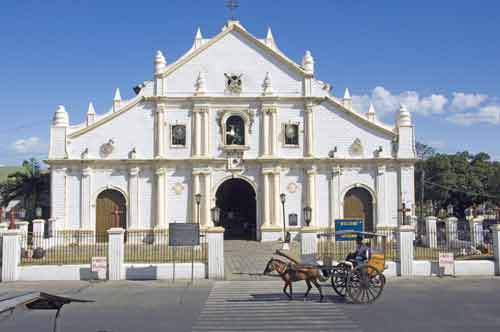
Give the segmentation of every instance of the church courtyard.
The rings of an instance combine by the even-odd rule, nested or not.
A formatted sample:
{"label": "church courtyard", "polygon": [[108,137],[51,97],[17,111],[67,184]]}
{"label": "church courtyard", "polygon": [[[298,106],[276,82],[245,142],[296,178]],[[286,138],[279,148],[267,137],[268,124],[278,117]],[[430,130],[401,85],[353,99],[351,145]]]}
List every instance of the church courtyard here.
{"label": "church courtyard", "polygon": [[[361,306],[346,303],[334,294],[329,287],[323,287],[327,295],[325,303],[319,303],[317,294],[313,293],[303,302],[302,295],[305,287],[297,285],[295,290],[297,298],[290,302],[281,292],[281,281],[224,281],[220,282],[198,281],[193,285],[182,282],[175,283],[161,281],[139,282],[108,282],[104,283],[70,282],[5,283],[0,285],[0,299],[33,290],[51,292],[78,298],[95,300],[95,303],[72,304],[65,306],[61,313],[61,331],[81,332],[96,331],[108,332],[149,331],[268,331],[285,329],[289,331],[371,331],[493,331],[499,329],[498,308],[500,301],[500,283],[495,278],[413,278],[392,278],[383,295],[375,305]],[[10,317],[6,315],[0,318],[0,331],[51,331],[53,312],[31,312],[21,311]]]}

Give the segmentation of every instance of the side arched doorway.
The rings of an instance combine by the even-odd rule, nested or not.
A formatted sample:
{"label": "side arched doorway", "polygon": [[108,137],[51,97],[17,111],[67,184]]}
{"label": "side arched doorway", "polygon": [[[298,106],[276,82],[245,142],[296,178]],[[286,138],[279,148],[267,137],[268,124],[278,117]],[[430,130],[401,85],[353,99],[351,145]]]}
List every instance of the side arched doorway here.
{"label": "side arched doorway", "polygon": [[236,178],[234,179],[229,179],[222,183],[217,190],[216,195],[216,205],[221,209],[220,220],[221,226],[225,228],[224,239],[237,239],[256,240],[256,195],[252,186],[246,180]]}
{"label": "side arched doorway", "polygon": [[[109,228],[117,227],[126,228],[126,217],[127,213],[126,208],[126,200],[122,193],[117,190],[110,189],[106,189],[98,195],[96,203],[96,234],[105,234]],[[115,225],[115,211],[118,211],[118,225]]]}
{"label": "side arched doorway", "polygon": [[366,189],[361,187],[357,187],[351,189],[345,194],[343,207],[345,219],[360,219],[364,220],[364,227],[365,231],[372,232],[374,231],[373,216],[373,199],[371,193]]}

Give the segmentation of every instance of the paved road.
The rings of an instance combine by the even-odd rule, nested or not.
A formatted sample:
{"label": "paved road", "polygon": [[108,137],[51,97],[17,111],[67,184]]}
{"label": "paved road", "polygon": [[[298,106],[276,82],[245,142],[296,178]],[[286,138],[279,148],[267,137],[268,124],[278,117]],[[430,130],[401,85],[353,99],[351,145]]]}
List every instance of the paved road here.
{"label": "paved road", "polygon": [[[289,302],[281,292],[281,282],[277,280],[255,281],[228,281],[212,283],[207,281],[201,281],[191,285],[156,281],[152,282],[111,282],[92,284],[82,282],[32,283],[0,284],[0,297],[28,290],[45,291],[82,298],[97,300],[94,304],[73,304],[64,308],[62,314],[62,332],[99,331],[113,332],[160,331],[294,331],[363,331],[370,332],[395,331],[424,332],[496,331],[500,331],[500,278],[447,278],[403,279],[389,279],[384,295],[373,305],[353,305],[335,296],[329,287],[324,287],[328,297],[325,303],[319,303],[317,294],[314,290],[306,301],[299,297],[305,288],[298,283],[294,288],[295,300]],[[13,319],[9,318],[0,321],[0,331],[50,331],[52,312],[22,312]]]}

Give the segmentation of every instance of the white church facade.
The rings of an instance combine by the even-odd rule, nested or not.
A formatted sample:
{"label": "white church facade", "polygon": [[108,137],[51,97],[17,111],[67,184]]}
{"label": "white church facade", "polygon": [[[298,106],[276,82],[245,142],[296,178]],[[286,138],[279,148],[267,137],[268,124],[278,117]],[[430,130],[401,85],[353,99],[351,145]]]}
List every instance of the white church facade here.
{"label": "white church facade", "polygon": [[[90,103],[85,123],[71,125],[65,107],[60,106],[55,113],[51,129],[48,163],[51,174],[51,213],[57,229],[74,229],[104,231],[114,225],[114,212],[119,213],[120,226],[129,229],[167,229],[170,223],[200,222],[202,228],[214,227],[210,210],[216,206],[221,210],[219,224],[225,228],[227,238],[242,238],[267,241],[281,239],[284,221],[288,230],[297,231],[305,225],[303,209],[308,206],[312,210],[310,228],[325,229],[341,218],[362,218],[367,231],[399,226],[402,217],[398,211],[403,203],[409,208],[414,208],[414,164],[416,160],[414,130],[409,112],[402,105],[392,126],[378,120],[374,109],[354,110],[348,91],[341,99],[332,95],[330,85],[316,79],[313,56],[307,51],[300,63],[293,62],[277,46],[270,30],[264,39],[255,38],[237,21],[229,21],[219,34],[210,39],[204,38],[198,29],[192,48],[174,62],[168,62],[160,51],[154,59],[154,77],[135,88],[136,96],[123,101],[117,89],[110,111],[98,115]],[[280,197],[283,192],[286,196],[284,211]]]}

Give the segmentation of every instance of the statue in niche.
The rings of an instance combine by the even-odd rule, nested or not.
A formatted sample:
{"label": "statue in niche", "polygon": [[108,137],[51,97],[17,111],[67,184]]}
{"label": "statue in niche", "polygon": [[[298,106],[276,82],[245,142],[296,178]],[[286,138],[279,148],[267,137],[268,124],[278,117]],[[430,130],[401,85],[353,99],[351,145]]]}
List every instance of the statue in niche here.
{"label": "statue in niche", "polygon": [[244,135],[245,131],[244,122],[242,118],[238,116],[232,116],[227,119],[226,124],[226,145],[245,145],[245,139]]}

